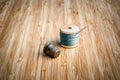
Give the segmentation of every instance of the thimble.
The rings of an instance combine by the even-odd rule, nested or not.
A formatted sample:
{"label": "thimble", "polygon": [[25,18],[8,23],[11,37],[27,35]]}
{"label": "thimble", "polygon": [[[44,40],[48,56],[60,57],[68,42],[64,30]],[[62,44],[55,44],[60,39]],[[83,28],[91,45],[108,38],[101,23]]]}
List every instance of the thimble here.
{"label": "thimble", "polygon": [[57,44],[58,43],[53,42],[49,42],[51,43],[47,43],[44,47],[44,50],[43,50],[45,54],[53,58],[55,58],[59,56],[60,54],[60,50]]}

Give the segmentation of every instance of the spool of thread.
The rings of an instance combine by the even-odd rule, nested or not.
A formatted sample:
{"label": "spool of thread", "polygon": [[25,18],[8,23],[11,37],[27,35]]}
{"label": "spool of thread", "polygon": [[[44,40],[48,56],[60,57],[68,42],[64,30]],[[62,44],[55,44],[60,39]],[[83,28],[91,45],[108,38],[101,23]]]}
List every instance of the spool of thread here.
{"label": "spool of thread", "polygon": [[53,58],[55,58],[59,56],[60,54],[60,50],[57,44],[58,43],[52,42],[48,43],[47,43],[44,48],[44,50],[43,50],[45,54]]}
{"label": "spool of thread", "polygon": [[68,48],[72,48],[76,47],[79,43],[79,35],[80,31],[78,27],[73,25],[68,26],[70,25],[66,26],[65,26],[60,29],[60,42],[63,47]]}

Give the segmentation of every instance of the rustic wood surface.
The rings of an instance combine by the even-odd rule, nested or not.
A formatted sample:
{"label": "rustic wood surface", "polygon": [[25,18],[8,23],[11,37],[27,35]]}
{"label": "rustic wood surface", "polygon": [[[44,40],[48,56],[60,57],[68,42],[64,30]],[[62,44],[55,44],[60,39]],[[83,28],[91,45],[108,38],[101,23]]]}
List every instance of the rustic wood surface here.
{"label": "rustic wood surface", "polygon": [[[0,0],[0,80],[120,80],[120,0]],[[80,33],[80,42],[79,46],[73,49],[67,49],[60,47],[61,55],[57,58],[53,59],[43,54],[43,48],[45,44],[50,41],[59,41],[59,28],[66,24],[73,24],[79,26],[80,29],[86,26],[86,29]]]}

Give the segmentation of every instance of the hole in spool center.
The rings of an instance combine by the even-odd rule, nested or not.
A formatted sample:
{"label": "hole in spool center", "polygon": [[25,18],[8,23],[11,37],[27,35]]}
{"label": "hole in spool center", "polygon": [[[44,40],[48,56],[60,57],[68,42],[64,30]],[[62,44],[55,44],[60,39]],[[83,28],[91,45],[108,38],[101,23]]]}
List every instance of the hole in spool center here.
{"label": "hole in spool center", "polygon": [[72,29],[72,27],[68,27],[68,29]]}

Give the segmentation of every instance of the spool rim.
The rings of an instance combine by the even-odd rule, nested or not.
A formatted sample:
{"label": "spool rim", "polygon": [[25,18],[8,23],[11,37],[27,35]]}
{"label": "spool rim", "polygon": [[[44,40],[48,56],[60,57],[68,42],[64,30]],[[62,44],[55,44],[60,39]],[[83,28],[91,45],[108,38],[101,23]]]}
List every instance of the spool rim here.
{"label": "spool rim", "polygon": [[78,26],[72,25],[66,25],[60,28],[60,32],[66,34],[72,34],[79,33],[80,30]]}
{"label": "spool rim", "polygon": [[62,44],[61,42],[60,44],[62,47],[70,49],[73,48],[77,47],[79,44],[79,43],[75,45],[71,46],[67,46]]}

